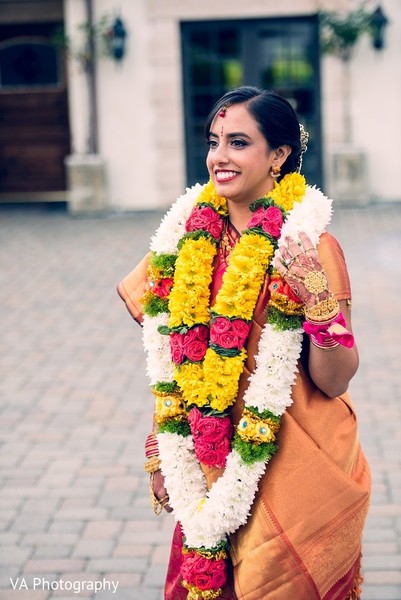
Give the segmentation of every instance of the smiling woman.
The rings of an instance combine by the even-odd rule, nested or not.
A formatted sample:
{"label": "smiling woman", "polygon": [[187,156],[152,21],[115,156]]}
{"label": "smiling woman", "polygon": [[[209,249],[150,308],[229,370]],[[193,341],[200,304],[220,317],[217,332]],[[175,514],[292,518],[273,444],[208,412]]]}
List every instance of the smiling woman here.
{"label": "smiling woman", "polygon": [[370,497],[370,471],[358,441],[355,414],[346,389],[358,366],[358,354],[352,333],[350,307],[350,286],[342,250],[326,229],[331,217],[331,201],[315,188],[309,187],[299,171],[308,138],[289,103],[275,94],[246,86],[228,92],[213,108],[206,123],[209,182],[192,188],[171,207],[152,240],[149,254],[117,288],[135,319],[142,324],[148,375],[155,400],[154,428],[145,445],[146,469],[151,475],[151,495],[155,512],[172,511],[177,521],[165,589],[165,600],[247,599],[348,600],[359,598],[361,539]]}

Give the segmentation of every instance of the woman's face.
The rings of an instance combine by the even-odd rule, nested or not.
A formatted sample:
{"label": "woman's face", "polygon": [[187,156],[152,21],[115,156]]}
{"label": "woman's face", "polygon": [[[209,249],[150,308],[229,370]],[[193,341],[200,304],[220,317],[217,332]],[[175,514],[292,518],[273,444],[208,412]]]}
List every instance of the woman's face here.
{"label": "woman's face", "polygon": [[218,194],[237,203],[248,204],[261,197],[273,188],[274,180],[269,173],[272,165],[277,163],[276,158],[276,153],[270,149],[265,138],[259,129],[257,123],[243,104],[236,104],[227,107],[224,117],[217,114],[212,123],[208,138],[209,150],[206,162],[209,173]]}

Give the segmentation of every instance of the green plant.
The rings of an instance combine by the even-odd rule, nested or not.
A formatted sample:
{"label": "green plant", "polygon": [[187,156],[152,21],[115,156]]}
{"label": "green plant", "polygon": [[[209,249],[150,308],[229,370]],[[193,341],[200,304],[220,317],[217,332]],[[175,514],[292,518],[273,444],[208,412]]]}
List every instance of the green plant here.
{"label": "green plant", "polygon": [[57,29],[53,37],[53,42],[57,48],[65,52],[68,57],[76,60],[79,64],[83,71],[88,72],[92,69],[96,56],[101,56],[112,57],[111,44],[110,44],[112,33],[113,15],[106,14],[100,17],[98,21],[92,24],[86,21],[77,26],[77,33],[73,36],[67,34],[63,28]]}
{"label": "green plant", "polygon": [[322,13],[320,15],[320,34],[321,48],[323,53],[336,55],[345,61],[349,60],[351,56],[353,48],[362,35],[366,34],[372,34],[371,21],[371,14],[363,6],[347,13],[340,13],[335,11]]}

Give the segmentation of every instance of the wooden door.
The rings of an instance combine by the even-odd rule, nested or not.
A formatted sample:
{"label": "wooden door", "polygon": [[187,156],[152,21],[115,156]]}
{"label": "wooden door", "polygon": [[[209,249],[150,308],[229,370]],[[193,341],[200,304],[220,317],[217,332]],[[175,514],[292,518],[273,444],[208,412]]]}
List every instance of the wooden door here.
{"label": "wooden door", "polygon": [[12,35],[0,42],[0,194],[36,193],[62,191],[66,189],[66,181],[64,160],[70,151],[70,142],[67,93],[60,56],[50,39],[50,35],[43,35],[43,27],[40,36],[32,35],[36,26],[32,25],[28,34],[22,35]]}

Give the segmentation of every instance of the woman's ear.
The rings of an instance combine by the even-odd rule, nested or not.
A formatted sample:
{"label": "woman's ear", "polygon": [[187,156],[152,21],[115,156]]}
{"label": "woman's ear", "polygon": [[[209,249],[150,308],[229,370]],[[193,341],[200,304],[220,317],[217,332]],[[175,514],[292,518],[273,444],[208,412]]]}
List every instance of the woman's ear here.
{"label": "woman's ear", "polygon": [[276,163],[280,166],[282,166],[292,151],[292,149],[290,145],[285,144],[280,146],[274,150],[274,159]]}

